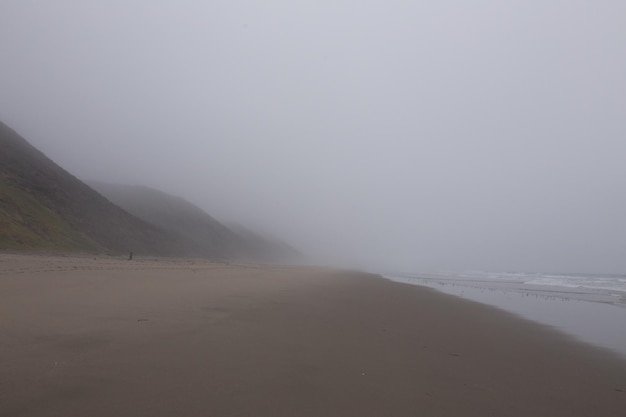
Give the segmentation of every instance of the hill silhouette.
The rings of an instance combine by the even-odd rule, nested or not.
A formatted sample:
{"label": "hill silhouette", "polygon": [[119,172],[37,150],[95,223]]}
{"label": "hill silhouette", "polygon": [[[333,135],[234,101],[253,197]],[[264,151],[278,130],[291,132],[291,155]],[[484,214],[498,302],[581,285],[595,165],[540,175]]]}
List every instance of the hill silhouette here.
{"label": "hill silhouette", "polygon": [[268,239],[238,224],[231,230],[198,207],[182,199],[148,187],[108,184],[100,182],[84,183],[51,160],[8,126],[0,122],[0,250],[38,250],[100,252],[115,254],[133,252],[139,255],[202,257],[212,259],[243,259],[270,262],[295,259],[300,255],[295,249],[276,239]]}
{"label": "hill silhouette", "polygon": [[133,252],[140,254],[166,256],[210,256],[204,248],[181,236],[165,231],[122,210],[52,161],[5,124],[0,122],[0,249],[27,250],[65,250],[116,253]]}
{"label": "hill silhouette", "polygon": [[230,222],[225,225],[238,236],[246,252],[253,255],[256,259],[269,261],[290,262],[300,262],[306,260],[301,252],[285,242],[277,238],[263,235],[256,232],[238,223]]}
{"label": "hill silhouette", "polygon": [[270,262],[292,260],[300,255],[295,249],[285,243],[262,236],[236,223],[230,223],[226,226],[195,205],[183,199],[149,187],[102,183],[103,182],[88,182],[92,187],[115,204],[132,214],[165,230],[173,232],[185,237],[214,254],[218,254],[224,258],[241,259]]}
{"label": "hill silhouette", "polygon": [[209,253],[222,258],[235,258],[243,255],[244,251],[237,235],[208,214],[198,207],[181,198],[144,186],[135,186],[95,182],[87,182],[93,188],[112,202],[129,213],[162,229],[179,234],[193,241]]}

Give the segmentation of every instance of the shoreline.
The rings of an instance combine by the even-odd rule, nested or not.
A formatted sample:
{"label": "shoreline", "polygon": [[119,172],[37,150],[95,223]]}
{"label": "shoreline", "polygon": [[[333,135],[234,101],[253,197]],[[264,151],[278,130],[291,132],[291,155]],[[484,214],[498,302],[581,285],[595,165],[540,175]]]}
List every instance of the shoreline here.
{"label": "shoreline", "polygon": [[348,415],[519,416],[623,416],[626,399],[626,361],[602,349],[596,349],[543,326],[496,309],[421,287],[395,283],[376,275],[312,267],[237,265],[196,260],[142,259],[135,261],[62,257],[0,255],[0,415],[57,416],[168,415],[344,416]]}
{"label": "shoreline", "polygon": [[433,289],[439,292],[493,307],[501,311],[512,313],[521,318],[552,327],[556,330],[591,346],[610,350],[626,360],[626,305],[616,301],[616,297],[602,297],[592,292],[580,292],[546,286],[542,287],[525,285],[518,282],[496,281],[498,280],[446,279],[414,276],[382,275],[385,279],[409,285],[416,285]]}

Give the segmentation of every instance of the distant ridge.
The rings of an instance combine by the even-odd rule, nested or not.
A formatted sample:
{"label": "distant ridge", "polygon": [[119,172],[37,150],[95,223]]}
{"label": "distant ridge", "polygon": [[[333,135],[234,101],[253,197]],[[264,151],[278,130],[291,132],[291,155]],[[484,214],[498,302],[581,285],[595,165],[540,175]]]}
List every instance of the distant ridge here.
{"label": "distant ridge", "polygon": [[230,222],[225,225],[238,236],[244,247],[247,253],[255,254],[256,258],[267,260],[291,261],[303,261],[304,257],[298,250],[286,243],[276,238],[261,235],[238,223]]}
{"label": "distant ridge", "polygon": [[292,261],[300,256],[299,252],[287,244],[274,239],[264,237],[238,224],[230,223],[226,226],[215,219],[200,208],[183,199],[149,187],[102,183],[103,182],[88,182],[92,187],[115,204],[132,214],[165,230],[174,232],[190,240],[214,254],[225,258],[250,260],[268,262]]}
{"label": "distant ridge", "polygon": [[90,181],[89,185],[112,202],[126,211],[139,218],[165,230],[179,234],[192,241],[212,255],[222,258],[237,258],[244,255],[244,250],[236,234],[198,207],[181,198],[144,186],[133,186]]}
{"label": "distant ridge", "polygon": [[138,254],[166,256],[208,256],[203,248],[179,235],[164,231],[133,216],[112,203],[52,161],[5,124],[0,122],[0,249],[21,250],[47,250],[122,253],[134,252]]}
{"label": "distant ridge", "polygon": [[108,184],[97,182],[87,185],[55,163],[5,124],[0,122],[0,250],[34,250],[95,252],[116,254],[133,252],[138,255],[197,257],[220,260],[233,259],[272,262],[290,261],[298,257],[299,253],[288,245],[275,239],[268,239],[240,225],[234,225],[232,231],[198,207],[182,199],[148,187]]}

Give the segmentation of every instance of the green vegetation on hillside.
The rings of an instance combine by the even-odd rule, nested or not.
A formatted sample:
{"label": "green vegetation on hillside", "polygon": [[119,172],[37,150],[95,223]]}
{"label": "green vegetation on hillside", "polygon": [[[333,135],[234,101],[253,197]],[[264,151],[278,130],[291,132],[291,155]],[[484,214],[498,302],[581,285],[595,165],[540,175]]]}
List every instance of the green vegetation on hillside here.
{"label": "green vegetation on hillside", "polygon": [[55,213],[43,205],[25,190],[20,189],[7,175],[0,174],[0,249],[23,250],[32,250],[37,249],[58,250],[96,251],[100,248],[94,243],[83,236]]}
{"label": "green vegetation on hillside", "polygon": [[27,250],[38,249],[58,251],[94,251],[120,254],[132,251],[138,255],[173,256],[204,256],[202,247],[174,233],[170,233],[135,217],[115,205],[48,158],[8,126],[0,122],[0,249]]}
{"label": "green vegetation on hillside", "polygon": [[287,245],[280,246],[258,236],[250,239],[251,234],[234,233],[198,207],[178,197],[145,187],[95,185],[108,199],[52,161],[9,127],[0,122],[0,250],[31,250],[122,253],[132,252],[139,255],[202,257],[212,259],[249,258],[259,260],[274,260],[294,251],[286,251]]}

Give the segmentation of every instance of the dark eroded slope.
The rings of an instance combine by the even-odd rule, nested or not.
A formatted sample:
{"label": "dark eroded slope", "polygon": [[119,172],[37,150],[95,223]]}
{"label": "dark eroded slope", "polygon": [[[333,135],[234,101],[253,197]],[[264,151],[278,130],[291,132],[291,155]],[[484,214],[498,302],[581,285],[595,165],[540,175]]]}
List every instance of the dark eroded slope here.
{"label": "dark eroded slope", "polygon": [[133,251],[139,254],[169,256],[204,255],[201,248],[181,237],[164,231],[131,215],[113,204],[48,158],[5,124],[0,124],[0,249],[41,249],[103,251],[117,253]]}

